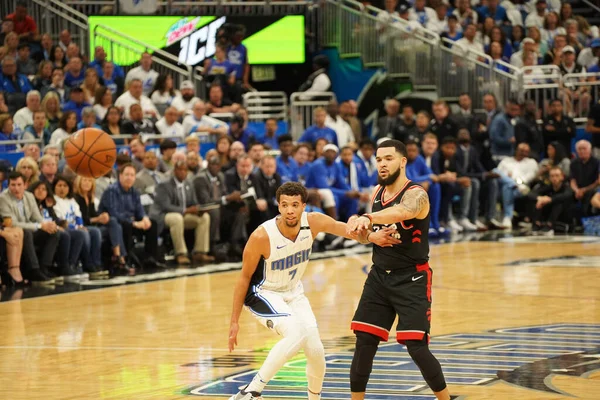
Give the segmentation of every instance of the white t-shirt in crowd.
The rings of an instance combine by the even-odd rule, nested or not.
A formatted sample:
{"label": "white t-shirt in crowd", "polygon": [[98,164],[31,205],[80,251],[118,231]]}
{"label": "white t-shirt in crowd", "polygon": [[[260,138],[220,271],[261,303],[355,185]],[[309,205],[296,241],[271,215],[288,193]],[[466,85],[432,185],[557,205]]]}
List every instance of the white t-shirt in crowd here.
{"label": "white t-shirt in crowd", "polygon": [[14,125],[18,126],[22,132],[25,128],[25,127],[33,124],[33,113],[28,107],[23,107],[17,111],[14,115],[13,120]]}
{"label": "white t-shirt in crowd", "polygon": [[340,149],[350,143],[354,141],[354,137],[352,129],[349,124],[345,121],[338,115],[335,120],[329,115],[327,115],[325,125],[335,131],[337,136],[338,146]]}
{"label": "white t-shirt in crowd", "polygon": [[64,130],[65,129],[59,128],[52,133],[49,144],[52,145],[61,145],[64,140],[68,138],[71,135]]}
{"label": "white t-shirt in crowd", "polygon": [[498,166],[498,169],[504,173],[510,176],[513,180],[528,184],[533,181],[536,176],[538,168],[538,163],[532,158],[527,157],[518,162],[514,157],[507,157],[502,160]]}
{"label": "white t-shirt in crowd", "polygon": [[189,115],[184,118],[183,123],[183,128],[186,135],[188,135],[196,131],[198,127],[214,128],[215,129],[221,127],[227,127],[226,123],[222,121],[209,116],[205,115],[199,120],[196,119],[194,115]]}
{"label": "white t-shirt in crowd", "polygon": [[[168,125],[164,117],[155,123],[156,128],[161,135],[170,137],[168,138],[177,142],[181,141],[187,135],[181,123],[177,122],[177,121],[171,125]],[[173,136],[181,138],[178,140]]]}
{"label": "white t-shirt in crowd", "polygon": [[454,43],[466,50],[468,50],[475,51],[480,53],[484,53],[484,49],[483,44],[474,40],[471,42],[466,38],[461,38]]}
{"label": "white t-shirt in crowd", "polygon": [[544,22],[545,16],[539,16],[536,10],[528,15],[525,20],[525,27],[529,28],[530,27],[536,27],[541,30],[544,26]]}
{"label": "white t-shirt in crowd", "polygon": [[95,113],[98,120],[101,121],[105,118],[106,114],[107,114],[108,108],[103,106],[99,104],[95,104],[93,107],[93,109]]}
{"label": "white t-shirt in crowd", "polygon": [[125,110],[123,112],[123,117],[130,120],[129,109],[133,104],[140,104],[142,108],[144,115],[151,116],[153,111],[159,119],[160,115],[157,109],[150,99],[146,96],[142,95],[139,100],[134,98],[129,91],[125,91],[116,101],[114,105]]}
{"label": "white t-shirt in crowd", "polygon": [[191,114],[193,106],[199,99],[198,97],[194,97],[189,101],[185,101],[182,96],[178,96],[173,99],[171,106],[176,108],[180,113]]}
{"label": "white t-shirt in crowd", "polygon": [[139,66],[129,71],[126,76],[126,83],[133,79],[140,79],[142,82],[144,96],[148,96],[151,92],[159,75],[158,72],[151,69],[149,71],[145,71],[141,66]]}
{"label": "white t-shirt in crowd", "polygon": [[150,98],[152,102],[156,105],[163,105],[170,106],[175,98],[180,95],[179,91],[175,91],[175,95],[173,96],[168,92],[161,93],[157,90],[152,93],[152,94]]}

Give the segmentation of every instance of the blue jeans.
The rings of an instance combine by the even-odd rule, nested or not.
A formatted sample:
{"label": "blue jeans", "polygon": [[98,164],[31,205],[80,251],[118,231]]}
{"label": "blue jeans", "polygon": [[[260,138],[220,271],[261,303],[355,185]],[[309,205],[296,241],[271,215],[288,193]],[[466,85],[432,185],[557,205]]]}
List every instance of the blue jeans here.
{"label": "blue jeans", "polygon": [[121,225],[115,218],[111,218],[107,224],[98,227],[102,233],[102,237],[108,237],[110,243],[111,249],[113,249],[118,246],[120,249],[120,253],[124,258],[127,254],[127,252],[123,237],[123,230]]}
{"label": "blue jeans", "polygon": [[497,179],[500,187],[501,197],[503,209],[503,217],[512,218],[514,210],[515,199],[523,196],[519,191],[516,182],[505,174],[497,169],[493,170],[501,176]]}
{"label": "blue jeans", "polygon": [[430,204],[430,227],[434,229],[439,229],[440,227],[439,218],[441,202],[441,187],[439,183],[432,183],[429,187],[428,193]]}
{"label": "blue jeans", "polygon": [[61,267],[77,265],[84,245],[85,235],[83,231],[68,229],[69,230],[59,231],[59,237],[58,250],[56,253],[57,262],[60,268]]}
{"label": "blue jeans", "polygon": [[83,269],[89,269],[98,266],[102,266],[101,252],[102,234],[99,228],[92,226],[88,226],[86,231],[82,231],[85,235],[84,245],[83,248],[82,255]]}

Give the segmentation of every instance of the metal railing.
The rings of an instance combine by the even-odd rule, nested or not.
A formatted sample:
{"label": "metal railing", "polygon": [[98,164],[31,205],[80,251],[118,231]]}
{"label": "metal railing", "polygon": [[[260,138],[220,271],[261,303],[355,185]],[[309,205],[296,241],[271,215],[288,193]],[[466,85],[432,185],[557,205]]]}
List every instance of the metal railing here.
{"label": "metal railing", "polygon": [[278,120],[287,120],[288,116],[288,98],[285,92],[279,91],[272,92],[248,92],[243,95],[243,104],[247,111],[249,119],[253,121],[265,121],[270,118],[274,118]]}
{"label": "metal railing", "polygon": [[314,110],[318,107],[325,107],[333,100],[337,100],[334,92],[296,92],[291,94],[290,99],[290,109],[291,133],[294,139],[298,139],[303,132],[312,124]]}

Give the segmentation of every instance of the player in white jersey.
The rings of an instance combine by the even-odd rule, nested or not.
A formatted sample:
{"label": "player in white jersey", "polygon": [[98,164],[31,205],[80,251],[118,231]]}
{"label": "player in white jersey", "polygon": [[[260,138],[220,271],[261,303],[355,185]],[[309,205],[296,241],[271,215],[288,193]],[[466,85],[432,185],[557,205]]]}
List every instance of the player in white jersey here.
{"label": "player in white jersey", "polygon": [[[273,347],[261,368],[250,384],[229,400],[252,400],[261,399],[262,390],[282,366],[300,350],[304,350],[307,360],[308,400],[320,399],[325,370],[325,357],[314,314],[304,292],[301,280],[308,263],[314,237],[321,232],[348,237],[345,223],[339,222],[324,214],[304,212],[308,195],[306,189],[298,182],[287,182],[278,189],[276,194],[280,215],[262,224],[251,235],[244,249],[241,275],[235,287],[229,337],[229,348],[231,352],[237,344],[238,324],[243,304],[261,324],[281,336],[281,340]],[[368,241],[385,247],[400,243],[393,236],[394,228],[385,228],[368,236]]]}

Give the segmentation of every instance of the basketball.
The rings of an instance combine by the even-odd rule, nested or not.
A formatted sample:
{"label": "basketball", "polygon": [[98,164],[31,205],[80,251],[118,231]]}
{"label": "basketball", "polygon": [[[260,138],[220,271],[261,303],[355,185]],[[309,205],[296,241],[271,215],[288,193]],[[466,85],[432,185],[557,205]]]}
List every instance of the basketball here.
{"label": "basketball", "polygon": [[91,178],[98,178],[104,176],[113,166],[116,160],[116,146],[113,139],[106,133],[100,129],[92,128],[85,128],[76,132],[65,141],[64,148],[64,156],[69,167],[78,175]]}

